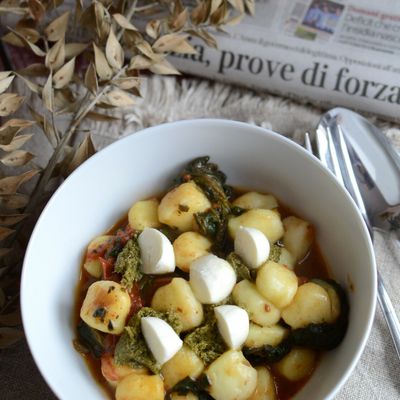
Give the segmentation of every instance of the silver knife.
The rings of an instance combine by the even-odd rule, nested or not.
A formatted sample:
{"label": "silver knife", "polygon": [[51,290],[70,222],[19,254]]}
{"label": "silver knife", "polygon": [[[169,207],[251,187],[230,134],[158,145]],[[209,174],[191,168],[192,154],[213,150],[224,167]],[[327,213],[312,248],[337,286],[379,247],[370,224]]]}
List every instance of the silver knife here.
{"label": "silver knife", "polygon": [[388,140],[379,129],[362,116],[350,110],[342,108],[335,108],[323,115],[316,130],[326,133],[340,131],[347,142],[350,158],[369,222],[375,228],[387,232],[395,232],[400,241],[400,156]]}

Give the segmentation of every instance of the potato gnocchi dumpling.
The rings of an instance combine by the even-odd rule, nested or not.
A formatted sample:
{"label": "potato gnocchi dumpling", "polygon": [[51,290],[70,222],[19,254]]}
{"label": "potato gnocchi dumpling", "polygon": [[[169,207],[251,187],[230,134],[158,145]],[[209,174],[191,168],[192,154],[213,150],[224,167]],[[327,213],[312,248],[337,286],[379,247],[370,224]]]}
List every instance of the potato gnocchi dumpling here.
{"label": "potato gnocchi dumpling", "polygon": [[115,396],[117,400],[164,400],[164,385],[160,376],[156,375],[150,375],[152,376],[144,375],[130,374],[120,381],[117,385]]}
{"label": "potato gnocchi dumpling", "polygon": [[126,217],[107,232],[94,238],[89,244],[83,261],[77,293],[77,304],[75,348],[82,354],[99,381],[115,400],[195,400],[209,398],[216,400],[287,400],[301,388],[315,369],[322,353],[339,345],[346,332],[349,308],[344,289],[332,280],[315,244],[315,232],[311,223],[298,217],[280,204],[275,196],[257,191],[242,192],[228,186],[225,174],[205,156],[191,161],[174,181],[172,188],[161,196],[133,201]]}
{"label": "potato gnocchi dumpling", "polygon": [[146,228],[155,228],[160,227],[161,224],[158,218],[158,213],[159,201],[156,199],[147,199],[149,200],[138,201],[131,207],[128,213],[128,220],[129,224],[133,229],[138,230],[142,230]]}
{"label": "potato gnocchi dumpling", "polygon": [[194,214],[196,213],[205,211],[211,207],[211,203],[199,187],[192,181],[182,184],[173,189],[163,197],[158,208],[158,217],[159,221],[173,228],[176,228],[183,232],[192,230],[195,221],[194,218]]}
{"label": "potato gnocchi dumpling", "polygon": [[281,309],[289,305],[292,301],[296,293],[298,285],[298,280],[296,274],[286,267],[272,261],[268,261],[257,271],[256,286],[261,294],[278,308]]}
{"label": "potato gnocchi dumpling", "polygon": [[132,374],[147,375],[148,373],[147,368],[133,368],[129,366],[123,365],[116,365],[113,357],[109,354],[106,354],[101,357],[101,371],[104,378],[114,387],[116,387],[117,383],[128,375]]}
{"label": "potato gnocchi dumpling", "polygon": [[206,372],[207,377],[210,383],[210,395],[216,400],[244,400],[251,396],[254,391],[255,391],[257,383],[257,372],[243,355],[241,351],[231,350],[226,352],[209,366]]}
{"label": "potato gnocchi dumpling", "polygon": [[278,263],[283,265],[289,268],[289,269],[294,270],[295,264],[296,266],[296,261],[294,257],[286,248],[282,247],[281,250],[280,256],[278,262]]}
{"label": "potato gnocchi dumpling", "polygon": [[314,238],[314,229],[310,223],[294,216],[290,216],[283,220],[283,225],[285,230],[283,238],[283,242],[288,251],[292,254],[296,261],[300,261],[306,256],[309,251]]}
{"label": "potato gnocchi dumpling", "polygon": [[283,359],[276,363],[274,367],[279,373],[282,376],[290,381],[298,381],[303,379],[310,375],[314,369],[316,364],[316,355],[315,351],[309,349],[299,348],[293,348]]}
{"label": "potato gnocchi dumpling", "polygon": [[130,296],[124,288],[118,283],[111,281],[96,281],[89,288],[81,308],[80,315],[83,321],[91,327],[104,332],[117,335],[123,332],[126,318],[130,310],[131,304]]}
{"label": "potato gnocchi dumpling", "polygon": [[173,243],[173,247],[174,249],[176,266],[185,272],[189,272],[190,268],[190,263],[200,257],[204,255],[209,254],[209,251],[212,245],[211,241],[209,239],[197,232],[189,231],[190,232],[185,232],[178,236]]}
{"label": "potato gnocchi dumpling", "polygon": [[336,313],[332,313],[331,300],[326,290],[319,285],[312,282],[308,282],[300,286],[297,291],[292,303],[282,311],[282,317],[284,321],[294,329],[304,327],[312,323],[315,324],[327,322],[328,323],[333,322],[336,315]]}
{"label": "potato gnocchi dumpling", "polygon": [[281,318],[280,311],[274,305],[261,295],[257,289],[256,285],[246,280],[242,280],[241,282],[237,283],[232,292],[233,299],[236,304],[245,309],[248,313],[250,320],[262,326],[271,326],[277,323]]}
{"label": "potato gnocchi dumpling", "polygon": [[171,310],[175,311],[182,324],[182,330],[185,331],[190,330],[200,325],[203,320],[203,308],[201,303],[196,298],[193,293],[189,283],[184,278],[174,278],[170,283],[159,288],[155,293],[152,299],[151,306],[158,311],[166,311]]}
{"label": "potato gnocchi dumpling", "polygon": [[278,203],[276,198],[272,195],[267,194],[263,194],[256,192],[248,192],[236,198],[233,202],[233,205],[239,207],[246,209],[273,209],[278,208]]}
{"label": "potato gnocchi dumpling", "polygon": [[245,342],[245,346],[249,348],[259,348],[267,345],[272,346],[276,346],[284,340],[289,334],[289,330],[286,328],[278,324],[270,326],[260,326],[254,323],[250,323],[249,329],[249,333]]}
{"label": "potato gnocchi dumpling", "polygon": [[96,278],[101,278],[103,272],[103,268],[101,263],[98,258],[98,257],[110,243],[114,240],[114,236],[110,235],[101,235],[92,240],[88,245],[86,259],[83,266],[86,271],[92,276]]}
{"label": "potato gnocchi dumpling", "polygon": [[235,240],[236,233],[240,226],[255,228],[263,232],[272,245],[274,243],[282,237],[284,233],[283,225],[279,214],[277,211],[262,209],[252,209],[245,212],[239,216],[231,218],[228,223],[228,228],[230,236]]}
{"label": "potato gnocchi dumpling", "polygon": [[172,388],[176,384],[183,379],[187,377],[194,379],[200,376],[204,369],[204,364],[202,361],[188,346],[184,345],[175,355],[174,357],[164,364],[161,370],[161,375],[163,376],[165,388],[168,390]]}
{"label": "potato gnocchi dumpling", "polygon": [[250,396],[248,400],[276,400],[277,396],[276,395],[276,391],[274,379],[270,371],[265,367],[256,367],[257,375],[257,384],[256,389],[252,395]]}

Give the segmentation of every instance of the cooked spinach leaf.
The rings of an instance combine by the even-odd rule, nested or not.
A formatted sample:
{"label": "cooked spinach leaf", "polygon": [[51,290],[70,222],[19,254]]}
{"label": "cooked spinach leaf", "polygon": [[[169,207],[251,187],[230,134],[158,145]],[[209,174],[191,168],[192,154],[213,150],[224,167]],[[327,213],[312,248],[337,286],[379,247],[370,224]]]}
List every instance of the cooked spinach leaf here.
{"label": "cooked spinach leaf", "polygon": [[212,208],[208,210],[194,215],[196,221],[199,228],[200,233],[212,239],[213,243],[213,247],[212,250],[218,253],[221,248],[225,245],[227,238],[226,232],[227,228],[227,215],[222,214],[220,208]]}
{"label": "cooked spinach leaf", "polygon": [[231,209],[231,214],[235,216],[239,216],[245,212],[249,210],[246,209],[238,206],[232,206]]}
{"label": "cooked spinach leaf", "polygon": [[159,312],[148,307],[144,307],[135,314],[129,321],[116,346],[114,355],[116,364],[121,365],[127,365],[134,368],[143,367],[143,366],[148,368],[155,374],[159,374],[161,367],[156,361],[151,352],[147,346],[141,330],[141,318],[149,316],[160,318],[167,322],[178,334],[182,331],[182,326],[179,317],[173,312]]}
{"label": "cooked spinach leaf", "polygon": [[135,234],[125,245],[121,252],[120,251],[118,255],[114,267],[114,271],[122,275],[121,283],[124,287],[128,289],[132,287],[133,282],[137,282],[142,279],[143,275],[140,269],[141,262],[139,245],[137,239],[139,234]]}
{"label": "cooked spinach leaf", "polygon": [[212,238],[214,244],[212,249],[218,253],[224,246],[226,242],[226,232],[228,215],[231,213],[231,205],[229,200],[233,193],[231,188],[225,184],[226,180],[226,176],[223,172],[219,170],[218,165],[209,162],[209,156],[203,156],[195,159],[188,164],[183,171],[178,180],[179,183],[185,182],[192,180],[200,187],[213,206],[207,211],[195,214],[195,218],[201,233],[206,236]]}
{"label": "cooked spinach leaf", "polygon": [[[337,320],[333,323],[310,324],[306,327],[293,330],[292,335],[293,341],[295,345],[308,347],[317,350],[331,350],[337,347],[343,339],[346,333],[348,325],[349,309],[349,304],[345,290],[334,280],[323,280],[324,285],[330,285],[335,291],[338,296],[340,303],[340,314]],[[322,283],[320,279],[315,279],[311,282]]]}
{"label": "cooked spinach leaf", "polygon": [[274,363],[280,360],[289,353],[292,347],[293,343],[289,336],[276,346],[266,345],[261,347],[253,348],[243,348],[243,353],[246,358],[252,363],[257,364],[270,363]]}
{"label": "cooked spinach leaf", "polygon": [[166,397],[167,400],[171,400],[171,394],[176,393],[180,395],[186,395],[192,393],[197,396],[197,400],[212,400],[213,398],[205,389],[210,385],[207,378],[204,374],[203,377],[200,377],[196,380],[194,380],[189,377],[187,377],[180,381],[176,384],[174,386]]}
{"label": "cooked spinach leaf", "polygon": [[237,278],[237,282],[241,281],[242,280],[247,280],[252,281],[253,279],[252,273],[250,268],[244,263],[241,257],[237,254],[233,252],[231,252],[227,257],[226,261],[227,260],[234,270],[236,274]]}
{"label": "cooked spinach leaf", "polygon": [[121,251],[123,250],[124,246],[121,239],[117,237],[113,245],[110,250],[106,253],[105,257],[106,259],[111,257],[112,258],[116,259]]}
{"label": "cooked spinach leaf", "polygon": [[83,321],[81,319],[77,327],[77,332],[78,340],[79,344],[85,348],[97,358],[101,357],[105,350],[103,340],[103,335],[97,330],[92,328]]}

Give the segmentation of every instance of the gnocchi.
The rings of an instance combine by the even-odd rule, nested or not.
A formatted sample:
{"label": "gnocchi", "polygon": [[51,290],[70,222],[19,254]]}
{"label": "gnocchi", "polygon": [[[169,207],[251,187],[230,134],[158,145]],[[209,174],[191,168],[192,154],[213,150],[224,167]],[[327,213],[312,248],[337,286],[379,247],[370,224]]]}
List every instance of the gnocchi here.
{"label": "gnocchi", "polygon": [[282,317],[285,322],[293,328],[302,328],[312,323],[315,324],[327,322],[328,323],[333,321],[335,316],[332,312],[331,302],[327,291],[322,287],[312,282],[308,282],[299,287],[291,304],[282,311]]}
{"label": "gnocchi", "polygon": [[164,364],[161,370],[161,375],[163,376],[165,388],[168,390],[172,388],[178,382],[187,377],[196,378],[203,372],[204,368],[204,364],[202,361],[188,346],[184,345],[174,357]]}
{"label": "gnocchi", "polygon": [[160,222],[158,218],[158,213],[159,201],[156,199],[149,199],[136,202],[130,209],[128,213],[128,221],[130,226],[134,229],[138,230],[142,230],[146,228],[156,228],[161,226]]}
{"label": "gnocchi", "polygon": [[293,256],[296,261],[299,261],[303,259],[309,251],[311,245],[313,241],[314,236],[314,232],[311,224],[299,218],[292,216],[283,219],[283,224],[285,231],[283,237],[283,241],[285,246],[288,250]]}
{"label": "gnocchi", "polygon": [[348,310],[345,293],[338,283],[328,279],[328,273],[314,243],[315,233],[311,223],[291,214],[273,195],[254,191],[243,193],[226,186],[224,174],[204,156],[190,163],[175,181],[180,183],[159,198],[140,199],[131,206],[125,219],[89,243],[82,267],[77,300],[77,338],[75,345],[116,400],[168,399],[179,400],[194,400],[211,397],[217,400],[287,400],[287,391],[294,394],[314,371],[321,353],[337,346],[346,333]]}
{"label": "gnocchi", "polygon": [[83,321],[91,327],[107,333],[118,335],[123,331],[125,324],[125,320],[129,312],[131,304],[130,296],[124,288],[118,283],[111,281],[96,281],[89,288],[81,308],[80,315]]}
{"label": "gnocchi", "polygon": [[200,325],[203,320],[203,311],[202,304],[196,299],[188,282],[182,278],[173,278],[171,283],[161,287],[156,291],[152,299],[151,305],[155,310],[162,311],[166,311],[171,310],[175,311],[182,324],[182,330],[185,331],[192,329]]}
{"label": "gnocchi", "polygon": [[133,368],[129,366],[123,365],[116,365],[113,357],[109,354],[106,354],[101,357],[101,371],[104,378],[114,387],[116,387],[117,383],[128,375],[132,374],[147,375],[147,368]]}
{"label": "gnocchi", "polygon": [[83,266],[86,271],[92,276],[96,278],[101,278],[103,271],[102,265],[98,257],[113,240],[115,238],[111,235],[103,235],[97,237],[90,242],[87,249],[87,254],[86,259]]}
{"label": "gnocchi", "polygon": [[257,272],[256,285],[259,292],[268,300],[278,308],[281,309],[289,305],[292,301],[296,293],[298,285],[298,280],[296,274],[292,271],[284,266],[275,262],[269,261],[262,266]]}
{"label": "gnocchi", "polygon": [[275,368],[279,373],[282,376],[290,381],[298,381],[303,379],[310,375],[314,369],[316,364],[316,354],[313,350],[301,348],[293,348],[290,353],[277,363],[275,364]]}
{"label": "gnocchi", "polygon": [[173,245],[175,255],[175,259],[177,267],[186,272],[189,272],[191,262],[204,255],[208,255],[212,244],[210,240],[197,232],[189,231],[183,233],[174,240]]}
{"label": "gnocchi", "polygon": [[272,375],[270,371],[265,367],[256,367],[257,375],[257,382],[256,389],[252,395],[250,396],[248,400],[276,400],[276,390],[274,380]]}
{"label": "gnocchi", "polygon": [[248,192],[236,198],[233,202],[233,205],[239,207],[246,209],[274,209],[278,208],[278,203],[276,198],[272,195],[267,194],[263,194],[256,192]]}
{"label": "gnocchi", "polygon": [[279,213],[273,210],[259,209],[251,209],[236,217],[231,218],[228,223],[228,228],[230,236],[234,239],[236,238],[236,233],[240,226],[255,228],[263,232],[272,245],[274,243],[282,237],[284,233],[284,228]]}
{"label": "gnocchi", "polygon": [[115,394],[116,400],[164,400],[164,387],[163,382],[160,376],[154,375],[149,376],[147,375],[142,375],[130,374],[121,380],[117,385]]}
{"label": "gnocchi", "polygon": [[250,348],[254,348],[261,347],[267,345],[271,346],[275,346],[282,342],[289,334],[289,330],[278,324],[270,326],[260,326],[254,323],[250,323],[248,335],[244,345]]}
{"label": "gnocchi", "polygon": [[210,393],[213,398],[217,400],[244,400],[251,396],[254,391],[255,391],[257,383],[257,372],[243,355],[240,351],[232,350],[226,352],[210,365],[206,372],[207,377],[210,383]]}
{"label": "gnocchi", "polygon": [[248,313],[250,320],[262,326],[271,326],[275,324],[280,320],[281,314],[277,307],[276,307],[259,293],[256,287],[256,285],[246,280],[242,280],[241,282],[237,283],[233,290],[232,295],[236,304],[245,309]]}
{"label": "gnocchi", "polygon": [[192,230],[195,221],[194,218],[194,214],[200,212],[205,211],[211,207],[211,203],[198,186],[192,181],[182,184],[173,189],[163,197],[158,208],[158,217],[159,221],[173,228],[176,228],[183,232]]}

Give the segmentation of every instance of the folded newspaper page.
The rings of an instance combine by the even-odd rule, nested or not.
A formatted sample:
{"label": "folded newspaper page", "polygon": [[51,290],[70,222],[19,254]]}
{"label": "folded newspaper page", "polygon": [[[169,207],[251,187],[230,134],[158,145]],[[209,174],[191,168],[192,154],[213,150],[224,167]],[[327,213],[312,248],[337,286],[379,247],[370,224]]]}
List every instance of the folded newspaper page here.
{"label": "folded newspaper page", "polygon": [[218,33],[218,50],[211,49],[195,39],[191,40],[198,53],[194,55],[173,55],[172,61],[180,70],[209,78],[241,84],[252,88],[265,90],[284,96],[293,97],[327,107],[339,105],[373,113],[392,120],[400,121],[400,1],[386,0],[375,1],[365,0],[342,1],[320,0],[256,0],[256,9],[254,17],[245,17],[240,24],[229,28],[228,34]]}

